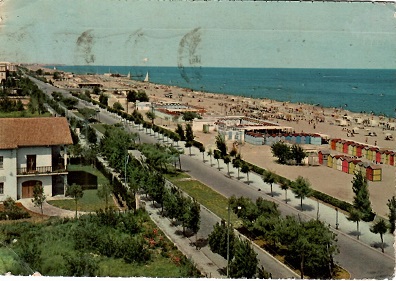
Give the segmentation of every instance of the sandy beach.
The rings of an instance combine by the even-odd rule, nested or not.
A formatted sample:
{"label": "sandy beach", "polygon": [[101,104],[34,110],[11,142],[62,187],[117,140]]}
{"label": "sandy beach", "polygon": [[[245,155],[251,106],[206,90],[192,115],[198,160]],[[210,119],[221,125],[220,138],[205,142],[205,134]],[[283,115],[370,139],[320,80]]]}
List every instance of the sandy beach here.
{"label": "sandy beach", "polygon": [[[144,89],[152,102],[177,102],[205,108],[207,116],[244,115],[258,117],[286,126],[292,127],[295,132],[327,134],[330,138],[339,138],[373,146],[383,149],[395,150],[396,144],[396,131],[384,129],[382,124],[394,123],[396,119],[359,113],[353,113],[344,109],[326,108],[305,104],[295,104],[264,99],[258,99],[222,94],[207,93],[181,88],[131,80],[124,77],[111,77],[100,75],[77,75],[78,81],[87,81],[103,84],[109,99],[109,106],[119,101],[125,108],[126,104],[126,94],[114,94],[114,89]],[[248,161],[292,180],[301,175],[309,180],[313,188],[345,201],[353,202],[352,180],[354,176],[323,166],[289,166],[277,164],[269,146],[264,145],[260,146],[244,143],[241,147],[242,158]],[[369,181],[369,189],[373,210],[379,215],[384,217],[388,214],[387,200],[395,195],[396,177],[396,167],[382,164],[382,181],[376,182]],[[215,139],[217,132],[204,133],[200,131],[194,131],[197,140],[204,144],[206,148],[215,148]],[[54,83],[59,87],[72,90],[75,85],[75,78]],[[159,125],[163,125],[170,129],[176,128],[177,123],[156,118],[155,123]],[[354,122],[355,118],[371,120],[377,125],[373,127],[363,126]],[[312,150],[329,150],[333,153],[328,145],[315,146],[311,145],[303,145],[304,148]],[[348,116],[352,120],[347,126],[339,126],[336,122],[344,116]],[[133,104],[129,102],[128,111],[132,112],[134,108]],[[384,140],[388,134],[393,135],[393,140]],[[169,93],[173,93],[172,98],[164,96]],[[366,158],[361,160],[369,162]]]}

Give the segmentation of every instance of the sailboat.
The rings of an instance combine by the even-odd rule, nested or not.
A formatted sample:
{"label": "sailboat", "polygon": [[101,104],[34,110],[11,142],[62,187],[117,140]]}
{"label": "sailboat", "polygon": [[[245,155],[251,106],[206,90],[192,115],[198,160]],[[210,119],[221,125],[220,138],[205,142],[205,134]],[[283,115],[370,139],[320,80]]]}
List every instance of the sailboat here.
{"label": "sailboat", "polygon": [[145,77],[143,81],[145,82],[149,82],[149,76],[148,72],[147,72]]}
{"label": "sailboat", "polygon": [[128,80],[129,79],[131,78],[130,71],[127,76]]}

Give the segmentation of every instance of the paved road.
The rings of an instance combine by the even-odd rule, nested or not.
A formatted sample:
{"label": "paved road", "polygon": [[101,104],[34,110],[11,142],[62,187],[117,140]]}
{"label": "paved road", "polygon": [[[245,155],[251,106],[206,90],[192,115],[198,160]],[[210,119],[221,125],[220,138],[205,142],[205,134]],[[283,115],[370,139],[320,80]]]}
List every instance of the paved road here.
{"label": "paved road", "polygon": [[[286,205],[283,199],[285,195],[276,184],[273,189],[276,196],[271,197],[266,193],[269,193],[269,186],[263,183],[260,177],[252,173],[250,175],[251,184],[247,186],[245,178],[238,180],[235,179],[236,169],[230,168],[234,177],[231,179],[226,176],[227,167],[220,160],[221,166],[221,171],[217,171],[217,163],[213,160],[214,166],[210,167],[209,162],[203,163],[202,159],[202,155],[198,150],[193,148],[193,156],[181,155],[182,168],[188,172],[191,176],[202,182],[227,197],[234,195],[248,197],[254,200],[260,196],[269,200],[273,200],[279,204],[279,208],[283,215],[295,215],[300,214],[301,218],[308,219],[316,218],[319,205],[319,218],[334,227],[336,218],[336,213],[334,209],[310,199],[304,200],[304,207],[307,211],[299,212],[299,200],[295,199],[289,190],[289,201]],[[349,271],[353,278],[357,278],[361,279],[366,278],[378,279],[389,278],[393,276],[395,266],[394,251],[392,247],[395,238],[389,234],[385,235],[386,249],[383,255],[378,248],[379,236],[374,234],[369,231],[370,224],[361,222],[360,227],[361,237],[359,242],[355,237],[356,224],[349,222],[340,211],[337,218],[340,225],[339,231],[333,228],[333,230],[338,236],[338,245],[340,249],[340,253],[335,256],[335,261]],[[113,124],[121,120],[117,117],[105,111],[101,110],[99,117],[101,122],[109,124]],[[139,131],[142,142],[146,142],[150,143],[157,142],[157,139],[144,133],[144,131]],[[206,226],[202,227],[202,236],[207,235],[206,231],[211,231],[210,223]],[[44,85],[43,88],[49,92],[53,92],[53,87],[44,83],[38,82]],[[129,130],[135,130],[137,129],[129,126]],[[258,191],[259,187],[263,191]]]}

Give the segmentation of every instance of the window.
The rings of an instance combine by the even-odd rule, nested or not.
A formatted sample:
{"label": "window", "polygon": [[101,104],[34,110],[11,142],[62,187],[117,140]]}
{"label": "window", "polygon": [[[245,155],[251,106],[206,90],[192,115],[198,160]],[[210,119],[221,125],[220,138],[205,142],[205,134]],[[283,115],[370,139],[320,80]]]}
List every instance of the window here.
{"label": "window", "polygon": [[0,156],[0,169],[3,169],[3,156]]}
{"label": "window", "polygon": [[4,184],[2,181],[0,184],[0,195],[3,195],[4,193]]}

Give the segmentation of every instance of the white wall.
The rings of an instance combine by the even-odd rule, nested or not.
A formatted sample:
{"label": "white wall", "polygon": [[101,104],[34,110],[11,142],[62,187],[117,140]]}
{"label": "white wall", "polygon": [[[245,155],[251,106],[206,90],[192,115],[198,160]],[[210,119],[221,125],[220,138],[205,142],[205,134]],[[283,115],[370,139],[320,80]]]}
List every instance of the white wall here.
{"label": "white wall", "polygon": [[52,166],[52,162],[51,147],[26,147],[22,148],[18,148],[18,168],[26,168],[27,166],[27,159],[26,155],[36,155],[36,167],[45,166]]}
{"label": "white wall", "polygon": [[52,176],[30,176],[28,177],[19,177],[17,183],[17,197],[18,199],[22,198],[22,183],[27,181],[34,180],[41,181],[44,189],[44,194],[48,197],[52,196]]}
{"label": "white wall", "polygon": [[17,191],[16,187],[17,181],[16,174],[17,176],[16,165],[16,150],[12,149],[13,150],[0,150],[0,156],[3,156],[3,169],[0,169],[0,182],[4,182],[4,194],[0,194],[0,201],[3,201],[9,196],[15,199],[17,198]]}

